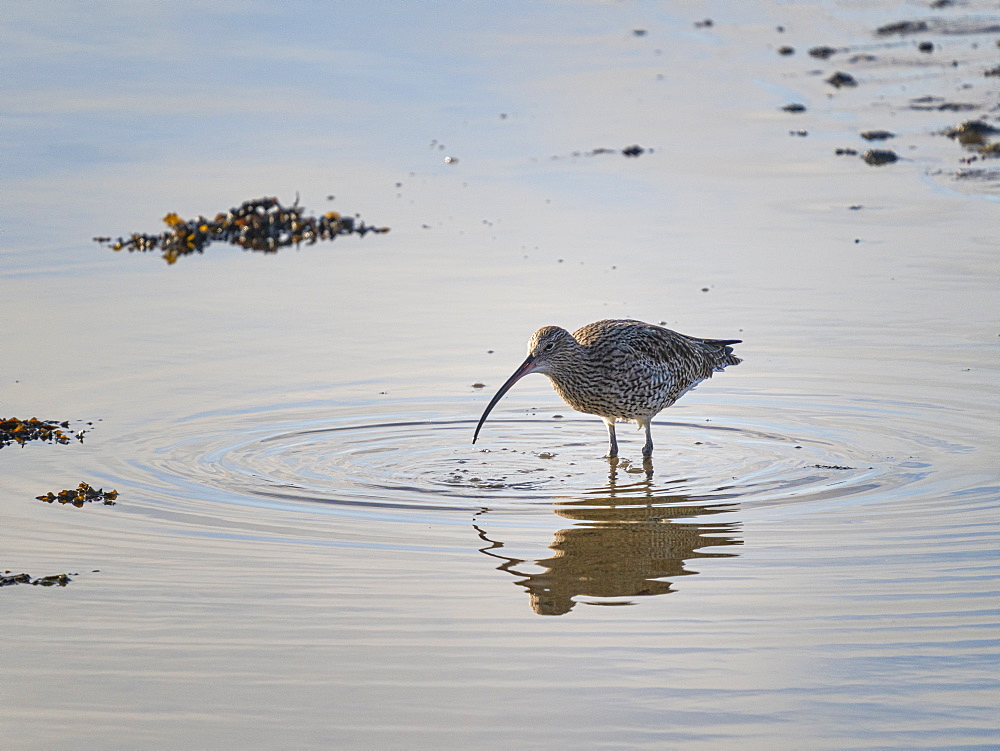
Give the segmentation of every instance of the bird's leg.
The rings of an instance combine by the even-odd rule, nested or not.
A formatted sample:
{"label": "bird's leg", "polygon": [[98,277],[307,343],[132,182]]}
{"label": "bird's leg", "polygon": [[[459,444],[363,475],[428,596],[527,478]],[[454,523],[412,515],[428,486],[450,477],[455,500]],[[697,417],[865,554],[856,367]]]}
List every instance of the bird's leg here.
{"label": "bird's leg", "polygon": [[647,459],[651,457],[653,452],[653,445],[651,433],[651,420],[646,420],[644,424],[646,439],[642,452],[643,457]]}
{"label": "bird's leg", "polygon": [[613,459],[618,457],[618,448],[615,429],[615,422],[613,418],[606,418],[605,422],[607,426],[609,434],[610,444],[609,452],[606,458]]}

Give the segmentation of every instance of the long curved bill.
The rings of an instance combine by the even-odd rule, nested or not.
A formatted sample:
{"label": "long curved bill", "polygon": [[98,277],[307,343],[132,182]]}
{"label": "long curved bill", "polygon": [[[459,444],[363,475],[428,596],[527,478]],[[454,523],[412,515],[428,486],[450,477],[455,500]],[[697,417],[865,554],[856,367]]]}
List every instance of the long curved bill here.
{"label": "long curved bill", "polygon": [[534,357],[530,355],[513,374],[501,387],[489,403],[481,417],[475,431],[472,443],[475,444],[481,429],[490,412],[500,400],[515,383],[524,376],[534,371],[536,367],[536,361]]}

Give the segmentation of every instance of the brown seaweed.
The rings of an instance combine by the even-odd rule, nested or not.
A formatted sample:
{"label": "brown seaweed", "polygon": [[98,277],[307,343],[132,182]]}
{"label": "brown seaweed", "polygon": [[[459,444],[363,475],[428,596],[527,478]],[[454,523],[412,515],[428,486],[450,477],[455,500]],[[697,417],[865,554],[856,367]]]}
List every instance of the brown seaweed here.
{"label": "brown seaweed", "polygon": [[64,431],[69,428],[69,421],[62,422],[43,420],[33,417],[27,420],[12,417],[10,418],[0,418],[0,448],[15,443],[22,446],[27,442],[37,440],[63,444],[68,444],[73,437],[82,443],[85,431],[81,430],[73,435]]}
{"label": "brown seaweed", "polygon": [[61,504],[71,504],[79,509],[86,503],[101,501],[105,505],[116,505],[115,500],[119,493],[115,490],[104,491],[103,488],[97,489],[82,481],[76,489],[63,490],[56,493],[50,492],[44,495],[37,496],[36,499],[49,503],[57,502]]}
{"label": "brown seaweed", "polygon": [[368,225],[359,219],[331,211],[319,216],[304,216],[304,209],[298,205],[298,199],[291,207],[285,207],[273,196],[248,201],[211,219],[201,216],[186,221],[171,211],[163,219],[170,229],[160,234],[133,233],[126,239],[120,237],[113,241],[107,237],[94,237],[95,241],[106,245],[116,251],[143,252],[160,251],[168,264],[173,264],[180,257],[194,253],[201,253],[212,242],[223,242],[241,247],[245,250],[273,253],[284,247],[304,244],[311,245],[321,240],[332,240],[341,235],[356,234],[362,237],[371,232],[379,234],[388,232],[390,228]]}
{"label": "brown seaweed", "polygon": [[0,575],[0,587],[16,585],[17,584],[27,584],[46,587],[57,586],[64,587],[71,581],[70,574],[63,573],[34,578],[26,573],[13,574],[10,570],[7,570]]}

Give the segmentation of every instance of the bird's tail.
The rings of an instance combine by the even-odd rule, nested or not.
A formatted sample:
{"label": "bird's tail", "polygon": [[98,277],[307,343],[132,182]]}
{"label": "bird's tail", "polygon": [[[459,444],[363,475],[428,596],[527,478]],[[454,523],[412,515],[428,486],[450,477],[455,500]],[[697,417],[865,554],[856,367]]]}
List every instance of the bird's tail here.
{"label": "bird's tail", "polygon": [[705,344],[711,347],[715,352],[716,356],[715,369],[719,371],[728,366],[737,365],[742,362],[741,358],[735,356],[731,345],[742,343],[742,340],[704,340]]}

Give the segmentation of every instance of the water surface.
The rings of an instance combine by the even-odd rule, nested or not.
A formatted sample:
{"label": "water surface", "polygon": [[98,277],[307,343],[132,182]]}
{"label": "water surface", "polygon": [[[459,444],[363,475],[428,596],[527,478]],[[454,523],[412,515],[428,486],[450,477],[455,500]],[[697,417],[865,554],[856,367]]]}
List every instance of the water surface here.
{"label": "water surface", "polygon": [[[836,3],[530,4],[513,11],[490,4],[131,4],[44,4],[4,7],[2,267],[3,416],[69,420],[85,441],[0,448],[1,571],[73,575],[68,587],[4,587],[0,727],[9,748],[205,747],[440,748],[988,748],[996,746],[998,402],[997,184],[988,163],[941,133],[970,117],[996,122],[995,8]],[[608,463],[602,422],[563,406],[542,377],[521,381],[495,410],[475,446],[471,434],[487,400],[522,359],[529,333],[545,323],[575,327],[605,317],[637,317],[699,336],[741,339],[742,364],[700,386],[654,422],[655,458],[644,466],[641,434],[621,426],[622,461]],[[113,253],[90,238],[158,229],[163,214],[209,215],[263,194],[296,199],[315,212],[354,213],[393,232],[262,255],[219,245],[169,266],[154,255]],[[33,499],[83,481],[120,492],[117,505],[70,508]],[[898,163],[875,168],[834,149],[872,147],[857,134],[877,127],[894,131]],[[947,20],[922,36],[876,35],[879,25],[913,19]],[[913,108],[923,96],[976,105],[974,110]],[[836,91],[823,80],[837,69],[852,72],[860,85]],[[820,43],[843,49],[827,61],[806,54]]]}

